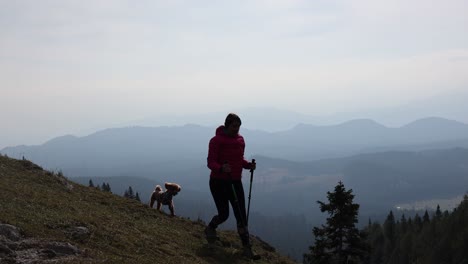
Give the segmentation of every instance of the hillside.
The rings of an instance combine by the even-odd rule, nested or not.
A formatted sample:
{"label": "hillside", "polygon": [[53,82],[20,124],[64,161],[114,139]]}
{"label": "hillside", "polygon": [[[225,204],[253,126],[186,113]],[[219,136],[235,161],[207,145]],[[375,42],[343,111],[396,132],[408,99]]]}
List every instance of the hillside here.
{"label": "hillside", "polygon": [[[172,218],[138,202],[69,181],[63,175],[49,172],[26,160],[16,160],[0,155],[0,263],[23,263],[37,261],[33,263],[247,263],[251,261],[241,256],[241,246],[235,231],[220,231],[223,243],[215,246],[208,246],[202,235],[205,224],[178,217]],[[269,245],[256,237],[252,237],[254,249],[263,259],[254,263],[295,263],[286,257],[280,255]]]}

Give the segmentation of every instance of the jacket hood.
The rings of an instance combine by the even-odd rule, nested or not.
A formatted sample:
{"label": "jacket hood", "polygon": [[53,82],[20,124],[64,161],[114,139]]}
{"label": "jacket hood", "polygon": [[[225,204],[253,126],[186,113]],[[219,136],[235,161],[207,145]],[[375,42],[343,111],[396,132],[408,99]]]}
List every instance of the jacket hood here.
{"label": "jacket hood", "polygon": [[[223,125],[219,126],[216,130],[216,136],[228,136],[225,131],[225,127],[226,126]],[[234,138],[239,136],[240,135],[239,133],[235,136],[234,137]]]}
{"label": "jacket hood", "polygon": [[225,130],[225,126],[223,125],[219,126],[216,130],[216,133],[214,134],[219,135],[225,135],[224,128]]}

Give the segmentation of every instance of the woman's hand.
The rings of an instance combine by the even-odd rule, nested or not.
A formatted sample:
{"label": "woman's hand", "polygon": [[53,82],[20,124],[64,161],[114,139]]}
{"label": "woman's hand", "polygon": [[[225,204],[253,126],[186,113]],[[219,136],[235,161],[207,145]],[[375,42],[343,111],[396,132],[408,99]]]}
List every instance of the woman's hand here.
{"label": "woman's hand", "polygon": [[251,172],[252,170],[253,172],[256,168],[256,163],[254,162],[250,162],[249,164]]}

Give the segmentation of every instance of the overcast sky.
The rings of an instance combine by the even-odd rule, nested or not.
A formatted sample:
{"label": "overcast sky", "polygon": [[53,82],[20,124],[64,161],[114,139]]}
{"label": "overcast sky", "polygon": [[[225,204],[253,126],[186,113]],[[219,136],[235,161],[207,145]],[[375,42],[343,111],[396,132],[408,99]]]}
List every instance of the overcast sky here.
{"label": "overcast sky", "polygon": [[72,134],[163,114],[180,114],[228,111],[244,107],[272,107],[315,115],[395,106],[455,91],[468,90],[468,1],[464,0],[385,0],[322,0],[306,1],[294,0],[206,1],[150,0],[146,1],[92,0],[87,1],[45,0],[0,0],[0,149],[8,145],[37,144],[59,135]]}

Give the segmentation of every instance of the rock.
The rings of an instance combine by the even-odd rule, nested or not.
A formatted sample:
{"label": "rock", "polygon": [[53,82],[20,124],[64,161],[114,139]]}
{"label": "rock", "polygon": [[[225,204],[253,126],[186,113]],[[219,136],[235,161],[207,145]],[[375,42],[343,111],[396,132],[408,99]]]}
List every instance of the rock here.
{"label": "rock", "polygon": [[8,239],[5,236],[1,235],[0,236],[0,244],[4,245],[5,246],[14,251],[17,249],[19,242],[15,242]]}
{"label": "rock", "polygon": [[1,242],[0,243],[0,257],[3,257],[15,255],[14,251],[13,251],[5,244]]}
{"label": "rock", "polygon": [[47,258],[53,258],[57,256],[57,253],[54,251],[49,249],[45,249],[40,251],[41,255],[45,256]]}
{"label": "rock", "polygon": [[68,233],[68,234],[72,239],[79,240],[81,241],[86,239],[89,238],[90,234],[90,232],[88,228],[87,227],[79,226],[77,227],[73,227],[68,229],[66,233]]}
{"label": "rock", "polygon": [[55,252],[57,256],[58,255],[76,255],[80,253],[80,250],[76,247],[72,245],[69,243],[54,242],[50,242],[45,246],[46,248],[46,250],[51,250]]}
{"label": "rock", "polygon": [[[35,263],[61,263],[62,260],[68,259],[80,258],[81,251],[75,246],[69,243],[52,241],[45,241],[40,239],[30,238],[22,238],[19,229],[15,226],[4,224],[0,224],[0,264],[14,263],[18,264]],[[71,234],[80,237],[89,237],[89,230],[85,227],[73,227]]]}
{"label": "rock", "polygon": [[18,228],[14,226],[6,224],[0,224],[0,235],[1,235],[10,240],[15,241],[19,241],[21,237],[20,234],[20,232]]}

